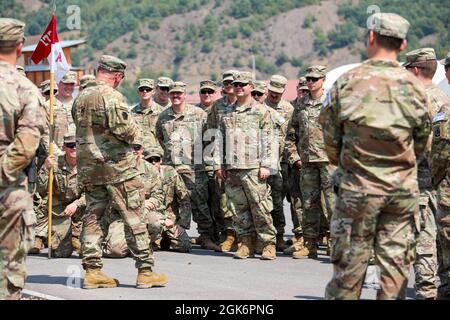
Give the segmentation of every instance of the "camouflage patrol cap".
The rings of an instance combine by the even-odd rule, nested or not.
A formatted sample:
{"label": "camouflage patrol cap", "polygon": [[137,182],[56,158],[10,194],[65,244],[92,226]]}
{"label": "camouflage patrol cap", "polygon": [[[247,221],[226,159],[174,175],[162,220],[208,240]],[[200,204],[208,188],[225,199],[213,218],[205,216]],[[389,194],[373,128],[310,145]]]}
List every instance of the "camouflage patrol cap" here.
{"label": "camouflage patrol cap", "polygon": [[84,89],[87,85],[89,83],[95,82],[96,78],[94,75],[89,75],[89,74],[81,77],[80,82],[80,87]]}
{"label": "camouflage patrol cap", "polygon": [[222,74],[222,82],[227,81],[234,81],[236,77],[239,72],[238,70],[231,69],[226,71]]}
{"label": "camouflage patrol cap", "polygon": [[163,156],[161,151],[159,150],[153,149],[147,152],[144,152],[144,159],[146,159],[146,160],[153,157],[159,157],[161,160],[162,156]]}
{"label": "camouflage patrol cap", "polygon": [[64,75],[60,82],[66,84],[76,84],[77,82],[77,74],[74,72],[72,71],[70,71]]}
{"label": "camouflage patrol cap", "polygon": [[417,63],[419,62],[432,61],[436,60],[436,56],[435,51],[433,48],[422,48],[415,50],[411,51],[406,54],[406,60],[408,60],[404,63],[404,67],[412,66]]}
{"label": "camouflage patrol cap", "polygon": [[401,39],[406,39],[406,36],[409,29],[410,23],[404,18],[397,14],[391,13],[376,13],[369,17],[368,24],[368,29],[371,30],[380,35]]}
{"label": "camouflage patrol cap", "polygon": [[173,80],[167,77],[160,77],[157,82],[157,86],[162,87],[169,87],[169,89],[174,82]]}
{"label": "camouflage patrol cap", "polygon": [[0,18],[0,46],[6,47],[10,46],[14,46],[19,40],[25,40],[24,31],[25,27],[25,23],[21,21],[15,19],[7,18]]}
{"label": "camouflage patrol cap", "polygon": [[69,143],[76,143],[76,139],[75,134],[71,133],[66,133],[68,134],[64,135],[64,144]]}
{"label": "camouflage patrol cap", "polygon": [[[43,94],[50,91],[50,80],[46,80],[42,82],[39,85],[40,92]],[[58,87],[56,86],[54,86],[54,91],[56,95],[58,92]]]}
{"label": "camouflage patrol cap", "polygon": [[305,78],[321,78],[326,76],[326,72],[327,70],[325,66],[318,65],[314,65],[314,66],[309,67],[306,72]]}
{"label": "camouflage patrol cap", "polygon": [[25,70],[23,66],[17,65],[16,66],[16,70],[21,74],[24,76],[26,76]]}
{"label": "camouflage patrol cap", "polygon": [[307,87],[307,82],[305,77],[300,77],[298,81],[299,81],[297,87],[300,90],[309,90],[308,85]]}
{"label": "camouflage patrol cap", "polygon": [[143,87],[147,87],[153,89],[154,89],[155,85],[155,81],[152,79],[147,78],[143,78],[138,80],[138,89]]}
{"label": "camouflage patrol cap", "polygon": [[446,58],[440,63],[446,67],[450,65],[450,52],[449,52],[446,57]]}
{"label": "camouflage patrol cap", "polygon": [[233,83],[243,83],[247,84],[252,82],[253,76],[251,72],[246,71],[242,71],[237,74]]}
{"label": "camouflage patrol cap", "polygon": [[205,89],[210,89],[215,91],[217,90],[217,86],[215,82],[211,80],[205,80],[200,82],[200,90]]}
{"label": "camouflage patrol cap", "polygon": [[288,80],[284,76],[278,75],[273,75],[270,79],[268,90],[277,93],[284,93]]}
{"label": "camouflage patrol cap", "polygon": [[252,91],[253,92],[259,92],[265,94],[267,90],[267,86],[266,82],[262,81],[254,81],[253,83],[254,87]]}
{"label": "camouflage patrol cap", "polygon": [[186,87],[187,85],[185,83],[177,81],[178,82],[174,82],[170,87],[169,93],[179,92],[184,93],[186,92]]}
{"label": "camouflage patrol cap", "polygon": [[113,72],[120,72],[124,73],[127,66],[127,64],[122,60],[116,57],[109,55],[103,55],[100,59],[99,66],[100,68]]}

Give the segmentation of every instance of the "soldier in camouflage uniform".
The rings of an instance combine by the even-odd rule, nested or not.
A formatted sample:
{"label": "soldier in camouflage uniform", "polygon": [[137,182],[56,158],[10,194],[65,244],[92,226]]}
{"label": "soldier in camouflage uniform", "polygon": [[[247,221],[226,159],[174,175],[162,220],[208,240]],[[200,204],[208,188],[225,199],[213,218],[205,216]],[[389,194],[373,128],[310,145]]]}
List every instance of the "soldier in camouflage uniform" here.
{"label": "soldier in camouflage uniform", "polygon": [[254,86],[251,94],[254,100],[262,104],[264,104],[265,100],[267,96],[267,84],[263,81],[253,81],[253,86]]}
{"label": "soldier in camouflage uniform", "polygon": [[[325,80],[326,67],[317,65],[307,69],[306,80],[310,92],[296,107],[288,131],[286,144],[290,165],[299,170],[299,181],[302,199],[304,219],[302,229],[304,241],[298,241],[293,257],[297,259],[317,257],[317,248],[319,237],[327,235],[330,216],[326,217],[326,212],[330,215],[334,206],[335,196],[332,186],[331,176],[334,170],[330,164],[325,151],[322,128],[318,122],[319,114],[325,99],[323,84]],[[325,201],[322,202],[322,193]]]}
{"label": "soldier in camouflage uniform", "polygon": [[[144,204],[144,219],[147,225],[150,238],[150,242],[155,241],[160,235],[163,230],[164,224],[167,217],[162,209],[163,205],[163,188],[158,170],[148,162],[143,159],[144,150],[142,136],[133,142],[133,153],[135,157],[137,166],[144,184],[145,201]],[[107,234],[102,245],[104,257],[119,258],[126,257],[129,252],[127,244],[124,222],[119,213],[111,207],[108,207],[103,223],[103,227]]]}
{"label": "soldier in camouflage uniform", "polygon": [[[289,164],[288,167],[288,176],[286,196],[287,199],[290,204],[291,216],[293,224],[293,228],[294,238],[288,240],[291,246],[284,250],[284,254],[292,254],[302,248],[303,244],[302,230],[303,218],[303,212],[300,187],[300,172],[296,167]],[[297,92],[297,98],[290,103],[295,109],[299,108],[302,100],[309,94],[309,90],[305,76],[298,79]]]}
{"label": "soldier in camouflage uniform", "polygon": [[[76,72],[70,71],[66,73],[58,84],[58,93],[55,99],[62,103],[61,118],[63,115],[63,110],[66,117],[64,122],[61,123],[68,127],[69,132],[75,132],[75,125],[71,115],[72,107],[74,101],[73,94],[75,87],[77,83],[77,76]],[[67,132],[62,135],[64,136]]]}
{"label": "soldier in camouflage uniform", "polygon": [[86,271],[83,288],[109,288],[118,286],[118,281],[109,277],[102,272],[102,241],[104,237],[102,222],[108,205],[118,212],[125,223],[126,240],[135,261],[138,272],[136,288],[148,288],[165,285],[168,280],[167,276],[152,271],[153,263],[147,227],[144,218],[144,185],[140,175],[132,149],[132,144],[139,135],[139,128],[132,117],[122,95],[116,90],[123,78],[126,65],[123,61],[115,57],[105,55],[101,57],[97,72],[96,82],[88,85],[75,100],[72,111],[76,126],[78,182],[84,188],[86,200],[86,214],[83,221],[82,244],[83,267]]}
{"label": "soldier in camouflage uniform", "polygon": [[26,278],[25,261],[26,255],[34,240],[34,234],[35,216],[33,210],[31,197],[27,189],[27,177],[24,172],[34,157],[45,126],[44,110],[44,101],[38,90],[31,81],[21,75],[16,69],[16,62],[21,53],[25,39],[24,34],[25,23],[14,19],[0,18],[0,106],[2,110],[2,121],[0,127],[0,133],[2,137],[0,144],[1,169],[0,190],[0,300],[9,299],[20,299]]}
{"label": "soldier in camouflage uniform", "polygon": [[425,150],[430,134],[430,101],[421,82],[397,62],[396,56],[407,47],[405,39],[410,23],[395,13],[376,13],[370,17],[370,29],[367,42],[369,59],[360,66],[342,75],[336,82],[327,97],[320,115],[320,122],[323,127],[326,150],[331,163],[338,165],[337,174],[338,197],[331,221],[331,234],[332,242],[331,261],[334,266],[334,274],[326,289],[325,299],[359,299],[371,252],[374,250],[376,263],[380,269],[380,286],[376,299],[403,299],[405,295],[410,266],[414,259],[414,218],[419,208],[419,194],[416,163]]}
{"label": "soldier in camouflage uniform", "polygon": [[156,126],[156,133],[157,137],[164,149],[163,163],[174,167],[183,180],[190,192],[193,220],[197,223],[198,231],[200,235],[199,241],[203,249],[214,250],[219,249],[212,240],[213,232],[213,221],[208,204],[208,178],[205,172],[205,166],[203,160],[203,135],[206,128],[206,112],[195,106],[186,103],[186,84],[179,82],[175,82],[170,89],[170,98],[172,102],[172,106],[163,111],[159,117]]}
{"label": "soldier in camouflage uniform", "polygon": [[442,63],[445,67],[446,77],[448,81],[448,84],[450,84],[450,67],[449,69],[450,63],[450,52],[449,52],[446,57],[444,61]]}
{"label": "soldier in camouflage uniform", "polygon": [[288,166],[287,157],[285,151],[285,142],[288,124],[294,109],[290,103],[282,98],[284,92],[287,84],[287,79],[279,75],[273,75],[270,80],[268,88],[267,98],[265,100],[265,105],[269,107],[274,127],[279,133],[279,171],[269,177],[268,182],[271,188],[274,208],[272,212],[273,221],[274,225],[277,230],[277,242],[276,247],[278,251],[284,251],[287,247],[284,238],[284,229],[286,222],[283,209],[284,207],[283,203],[288,187]]}
{"label": "soldier in camouflage uniform", "polygon": [[94,75],[86,74],[81,77],[80,80],[79,92],[82,92],[86,87],[89,83],[91,83],[95,82],[95,77]]}
{"label": "soldier in camouflage uniform", "polygon": [[[224,220],[223,215],[220,208],[221,194],[220,190],[218,186],[212,165],[205,165],[205,170],[208,177],[208,183],[209,199],[211,214],[213,218],[213,225],[214,231],[213,238],[215,242],[220,240],[220,234],[225,231],[223,224],[224,224]],[[215,94],[217,90],[217,86],[215,82],[211,80],[205,80],[200,82],[200,89],[199,93],[200,101],[196,106],[202,109],[208,114],[212,107],[214,103],[213,99]]]}
{"label": "soldier in camouflage uniform", "polygon": [[153,96],[154,101],[164,109],[168,108],[172,105],[170,100],[169,93],[170,87],[173,83],[173,80],[167,77],[161,77],[157,79],[157,82],[154,97]]}
{"label": "soldier in camouflage uniform", "polygon": [[239,247],[233,258],[243,259],[254,256],[256,238],[263,243],[263,247],[261,259],[272,260],[276,258],[276,231],[270,214],[273,208],[270,186],[266,183],[272,170],[277,170],[276,163],[278,159],[273,160],[273,148],[270,143],[272,137],[276,142],[278,135],[272,136],[273,125],[270,114],[267,108],[252,99],[251,94],[253,89],[251,72],[240,72],[233,82],[234,90],[237,97],[236,103],[231,106],[234,112],[223,114],[221,121],[221,127],[223,135],[223,158],[217,158],[214,167],[217,177],[225,181],[225,185],[229,208],[233,214],[233,224],[237,234]]}
{"label": "soldier in camouflage uniform", "polygon": [[[232,112],[233,110],[232,106],[236,101],[236,97],[232,83],[239,72],[236,70],[228,70],[223,73],[222,77],[223,93],[223,97],[215,101],[213,105],[207,110],[207,127],[208,131],[211,135],[210,139],[204,139],[211,141],[211,146],[214,146],[215,138],[214,133],[221,128],[220,127],[221,120],[224,115]],[[217,230],[221,235],[221,242],[219,246],[221,252],[227,252],[237,247],[236,235],[232,224],[232,213],[228,206],[228,202],[224,182],[216,177],[216,188],[220,194],[219,211],[220,218],[216,217],[215,223]],[[205,160],[207,166],[213,165],[213,160],[206,157]],[[224,152],[221,150],[211,150],[212,154]]]}
{"label": "soldier in camouflage uniform", "polygon": [[[72,220],[81,221],[86,207],[85,198],[77,182],[76,153],[76,141],[74,135],[69,134],[64,137],[64,142],[63,149],[64,155],[57,157],[54,156],[47,158],[38,175],[37,191],[40,195],[42,200],[35,209],[38,215],[45,217],[45,222],[44,232],[48,232],[48,183],[49,169],[54,166],[53,198],[52,207],[52,256],[59,258],[66,258],[71,256],[74,249],[77,249],[72,244],[78,241],[79,234],[73,235],[71,226]],[[73,237],[77,238],[77,241],[72,240]]]}
{"label": "soldier in camouflage uniform", "polygon": [[140,103],[131,109],[131,111],[133,116],[141,127],[143,134],[143,139],[144,149],[146,153],[155,151],[160,152],[163,150],[156,136],[155,129],[156,131],[156,122],[159,115],[164,109],[163,107],[153,101],[154,79],[138,79],[138,95],[140,99]]}
{"label": "soldier in camouflage uniform", "polygon": [[146,158],[147,161],[155,166],[158,170],[161,178],[164,197],[162,210],[165,218],[171,220],[163,226],[160,244],[162,250],[171,250],[179,252],[189,252],[191,249],[191,242],[186,230],[190,229],[190,224],[192,212],[189,195],[189,191],[186,186],[181,177],[172,166],[161,165],[162,154],[155,152],[149,154]]}
{"label": "soldier in camouflage uniform", "polygon": [[[437,208],[436,217],[439,257],[439,270],[440,284],[438,288],[437,299],[450,300],[450,176],[449,171],[450,165],[449,161],[450,149],[450,106],[448,103],[443,105],[439,111],[433,119],[433,143],[431,153],[431,179],[433,188],[437,190]],[[444,61],[447,76],[450,71],[450,53]]]}
{"label": "soldier in camouflage uniform", "polygon": [[[430,149],[418,160],[418,179],[420,195],[420,207],[419,214],[416,218],[416,227],[418,230],[416,241],[416,259],[414,263],[416,299],[435,299],[437,295],[436,280],[437,263],[436,240],[436,225],[435,221],[436,205],[436,201],[431,184],[430,172],[428,159]],[[415,74],[424,85],[432,105],[432,118],[445,105],[449,104],[449,100],[447,96],[443,91],[433,84],[432,80],[437,68],[437,62],[434,49],[430,48],[422,48],[407,53],[406,57],[407,61],[404,65],[406,69]]]}

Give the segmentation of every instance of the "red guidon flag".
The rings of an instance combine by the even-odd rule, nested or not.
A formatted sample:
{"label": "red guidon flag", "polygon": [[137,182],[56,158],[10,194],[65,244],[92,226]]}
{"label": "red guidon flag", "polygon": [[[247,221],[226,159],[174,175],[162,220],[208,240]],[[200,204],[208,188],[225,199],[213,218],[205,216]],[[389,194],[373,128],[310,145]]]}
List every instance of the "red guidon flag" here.
{"label": "red guidon flag", "polygon": [[61,79],[70,69],[70,65],[68,64],[60,44],[56,30],[56,17],[57,16],[53,15],[36,48],[31,57],[32,61],[36,64],[38,64],[44,59],[49,57],[50,68],[51,72],[55,74],[55,82],[59,83]]}

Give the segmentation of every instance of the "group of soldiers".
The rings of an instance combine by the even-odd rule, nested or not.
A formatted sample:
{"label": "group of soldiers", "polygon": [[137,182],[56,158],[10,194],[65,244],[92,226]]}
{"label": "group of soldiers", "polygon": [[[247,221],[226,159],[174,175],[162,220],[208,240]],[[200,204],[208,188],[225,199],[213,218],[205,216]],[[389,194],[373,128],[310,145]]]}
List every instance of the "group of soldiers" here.
{"label": "group of soldiers", "polygon": [[[259,254],[262,260],[274,260],[278,251],[297,259],[316,259],[320,248],[324,248],[334,267],[334,274],[324,293],[327,299],[359,299],[368,263],[377,265],[380,270],[379,299],[404,298],[410,266],[414,265],[417,299],[450,298],[450,248],[449,157],[449,98],[431,83],[438,63],[432,47],[410,51],[403,66],[397,62],[397,55],[405,49],[409,22],[395,14],[373,14],[367,40],[369,60],[339,78],[329,92],[325,92],[326,66],[310,66],[297,85],[297,98],[291,102],[282,99],[288,80],[280,75],[273,75],[268,82],[254,80],[251,72],[232,70],[223,72],[221,86],[210,80],[201,81],[199,90],[200,104],[193,105],[186,103],[186,84],[166,77],[138,80],[137,91],[140,102],[131,108],[117,89],[125,75],[126,63],[117,57],[102,55],[95,75],[81,77],[78,97],[72,97],[77,81],[75,72],[67,73],[55,88],[54,125],[49,127],[50,81],[44,81],[38,89],[15,68],[24,40],[24,22],[0,17],[0,100],[4,121],[1,127],[0,228],[0,298],[18,299],[25,282],[24,260],[27,252],[38,253],[46,246],[48,230],[49,171],[53,170],[51,253],[54,257],[70,257],[75,250],[80,255],[85,273],[83,289],[116,287],[119,282],[102,272],[102,257],[134,257],[137,270],[136,288],[147,288],[166,285],[169,276],[154,271],[154,250],[190,251],[193,244],[220,252],[234,251],[234,259],[245,259]],[[286,242],[283,203],[286,198],[290,205],[294,237]],[[200,235],[192,240],[187,233],[193,219]],[[450,53],[444,63],[450,84]],[[32,169],[37,171],[36,184],[30,178]],[[440,279],[439,291],[436,287],[436,273]],[[49,156],[50,142],[56,152]]]}

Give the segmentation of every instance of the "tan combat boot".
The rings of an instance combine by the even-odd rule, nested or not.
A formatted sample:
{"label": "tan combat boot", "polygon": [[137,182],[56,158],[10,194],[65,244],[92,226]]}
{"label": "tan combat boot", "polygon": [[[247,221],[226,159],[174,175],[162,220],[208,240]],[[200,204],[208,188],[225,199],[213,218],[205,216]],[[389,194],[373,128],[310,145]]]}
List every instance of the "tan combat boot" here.
{"label": "tan combat boot", "polygon": [[144,269],[139,269],[137,278],[136,283],[136,288],[141,289],[143,289],[155,287],[159,287],[163,286],[168,283],[168,278],[166,274],[160,273],[152,272],[150,268],[142,268]]}
{"label": "tan combat boot", "polygon": [[277,234],[276,237],[276,250],[282,252],[286,249],[287,249],[287,245],[284,239],[283,234]]}
{"label": "tan combat boot", "polygon": [[225,241],[219,244],[219,250],[216,251],[221,252],[228,252],[232,249],[235,244],[237,240],[235,234],[236,233],[232,230],[227,230],[227,235]]}
{"label": "tan combat boot", "polygon": [[275,245],[271,244],[265,246],[262,253],[261,260],[272,260],[276,259],[276,249]]}
{"label": "tan combat boot", "polygon": [[80,256],[81,252],[81,243],[79,239],[80,238],[74,237],[72,237],[71,240],[71,244],[73,248],[73,250],[75,250]]}
{"label": "tan combat boot", "polygon": [[220,250],[220,247],[215,244],[208,235],[205,234],[200,236],[201,240],[200,244],[202,249],[211,250],[217,251]]}
{"label": "tan combat boot", "polygon": [[235,259],[245,259],[250,257],[254,257],[254,240],[252,236],[243,236],[240,241],[238,245],[238,249],[234,256]]}
{"label": "tan combat boot", "polygon": [[118,287],[119,283],[117,279],[115,279],[111,278],[105,274],[100,270],[102,269],[97,267],[97,268],[87,267],[83,285],[84,290],[85,289],[108,288]]}
{"label": "tan combat boot", "polygon": [[33,246],[28,252],[30,254],[39,254],[40,252],[40,250],[44,249],[44,245],[43,241],[41,237],[35,237],[35,240]]}
{"label": "tan combat boot", "polygon": [[296,259],[305,259],[309,258],[312,259],[317,258],[317,240],[315,239],[309,238],[305,238],[304,243],[305,241],[305,243],[302,249],[293,253],[293,258]]}
{"label": "tan combat boot", "polygon": [[286,255],[291,255],[295,252],[302,250],[304,246],[304,241],[302,236],[294,236],[292,239],[293,244],[282,252]]}

